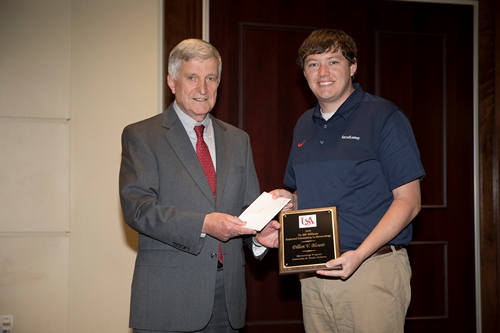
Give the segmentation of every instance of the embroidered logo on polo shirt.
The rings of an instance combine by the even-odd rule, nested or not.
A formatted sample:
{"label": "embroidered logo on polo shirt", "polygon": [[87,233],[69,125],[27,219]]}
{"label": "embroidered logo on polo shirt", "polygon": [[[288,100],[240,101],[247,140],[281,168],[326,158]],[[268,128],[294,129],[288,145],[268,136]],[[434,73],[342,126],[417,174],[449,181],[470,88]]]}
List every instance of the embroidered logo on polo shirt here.
{"label": "embroidered logo on polo shirt", "polygon": [[301,146],[308,140],[304,140],[304,141],[298,143],[297,146],[297,147],[301,148],[299,147],[303,147]]}
{"label": "embroidered logo on polo shirt", "polygon": [[341,139],[346,140],[358,140],[359,142],[360,138],[359,136],[354,136],[350,135],[346,136],[347,135],[343,135],[342,134]]}

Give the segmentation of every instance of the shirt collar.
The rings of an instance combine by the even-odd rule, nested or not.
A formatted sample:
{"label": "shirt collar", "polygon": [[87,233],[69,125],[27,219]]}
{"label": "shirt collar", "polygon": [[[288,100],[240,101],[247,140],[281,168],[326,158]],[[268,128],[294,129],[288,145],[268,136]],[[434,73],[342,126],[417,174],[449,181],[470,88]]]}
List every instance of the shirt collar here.
{"label": "shirt collar", "polygon": [[[363,98],[365,94],[361,87],[358,83],[354,83],[353,86],[354,90],[329,120],[333,119],[336,115],[340,116],[345,119],[349,118]],[[321,114],[319,103],[318,103],[315,108],[313,113],[313,117],[318,118],[324,119]]]}
{"label": "shirt collar", "polygon": [[184,112],[180,109],[176,102],[177,101],[174,101],[173,106],[174,109],[181,122],[184,126],[189,135],[192,131],[194,134],[194,128],[195,126],[203,124],[205,126],[205,130],[212,134],[212,122],[209,115],[206,116],[202,122],[198,122],[189,116]]}

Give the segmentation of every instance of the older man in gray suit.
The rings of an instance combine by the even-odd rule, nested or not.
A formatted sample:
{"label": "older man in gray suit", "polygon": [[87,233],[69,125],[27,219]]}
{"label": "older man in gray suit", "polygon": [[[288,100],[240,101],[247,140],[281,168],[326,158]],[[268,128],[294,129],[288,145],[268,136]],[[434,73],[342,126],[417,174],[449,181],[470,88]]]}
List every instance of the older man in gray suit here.
{"label": "older man in gray suit", "polygon": [[162,114],[125,127],[122,136],[122,159],[120,171],[120,197],[125,222],[139,233],[139,244],[132,285],[130,324],[136,333],[149,332],[236,332],[245,324],[246,296],[243,245],[245,240],[256,257],[261,258],[269,247],[277,247],[279,223],[273,220],[260,233],[244,227],[245,222],[236,217],[260,195],[249,137],[245,132],[210,115],[215,102],[221,73],[221,60],[218,51],[210,44],[197,38],[181,41],[170,53],[168,68],[168,84],[176,99]]}

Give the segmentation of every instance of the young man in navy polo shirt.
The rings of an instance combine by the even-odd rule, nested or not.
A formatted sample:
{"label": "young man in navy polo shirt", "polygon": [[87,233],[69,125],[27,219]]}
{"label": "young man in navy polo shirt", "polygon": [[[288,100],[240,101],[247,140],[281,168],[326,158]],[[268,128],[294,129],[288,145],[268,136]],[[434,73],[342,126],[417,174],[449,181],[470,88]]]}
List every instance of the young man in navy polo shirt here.
{"label": "young man in navy polo shirt", "polygon": [[405,247],[410,243],[412,236],[411,222],[420,210],[420,181],[425,176],[416,142],[408,119],[396,105],[379,97],[364,92],[360,86],[352,82],[357,69],[357,48],[355,42],[342,31],[330,29],[315,30],[303,43],[299,50],[299,62],[310,88],[318,100],[318,104],[300,117],[294,130],[293,141],[284,180],[285,185],[295,190],[294,194],[282,189],[272,191],[273,195],[291,198],[291,203],[285,209],[306,209],[337,206],[342,256],[327,263],[327,267],[341,266],[341,270],[320,270],[311,275],[301,274],[302,300],[304,323],[307,332],[403,332],[405,317],[411,298],[410,282],[411,268]]}

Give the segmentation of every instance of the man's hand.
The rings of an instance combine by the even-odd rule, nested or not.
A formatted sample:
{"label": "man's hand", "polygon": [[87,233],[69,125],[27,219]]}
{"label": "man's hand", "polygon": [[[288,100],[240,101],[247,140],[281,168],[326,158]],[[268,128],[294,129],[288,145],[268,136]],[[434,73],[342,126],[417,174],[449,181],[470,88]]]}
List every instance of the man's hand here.
{"label": "man's hand", "polygon": [[266,225],[258,234],[257,232],[256,238],[257,242],[262,245],[269,248],[277,248],[279,244],[279,230],[281,226],[279,222],[275,220],[273,220]]}
{"label": "man's hand", "polygon": [[273,199],[280,198],[278,197],[283,197],[289,199],[291,199],[290,200],[286,206],[281,210],[284,211],[290,211],[296,209],[297,205],[297,200],[295,195],[288,191],[283,189],[276,189],[269,192],[272,196]]}
{"label": "man's hand", "polygon": [[325,264],[329,268],[334,268],[340,265],[341,269],[321,270],[316,271],[317,274],[326,276],[335,277],[339,277],[344,280],[348,278],[356,271],[363,261],[364,259],[358,255],[356,251],[347,251],[338,258],[329,261]]}
{"label": "man's hand", "polygon": [[242,221],[237,217],[227,214],[214,212],[206,215],[203,226],[202,232],[207,234],[223,242],[225,242],[232,238],[237,237],[243,235],[255,235],[256,231],[248,228],[242,227],[247,223]]}

